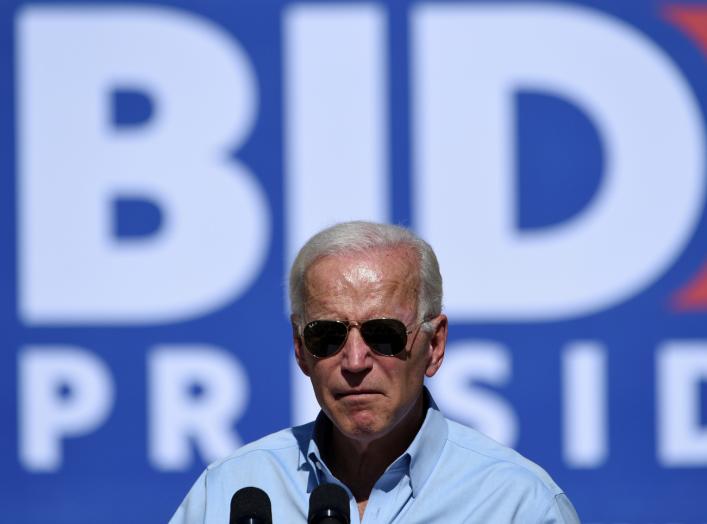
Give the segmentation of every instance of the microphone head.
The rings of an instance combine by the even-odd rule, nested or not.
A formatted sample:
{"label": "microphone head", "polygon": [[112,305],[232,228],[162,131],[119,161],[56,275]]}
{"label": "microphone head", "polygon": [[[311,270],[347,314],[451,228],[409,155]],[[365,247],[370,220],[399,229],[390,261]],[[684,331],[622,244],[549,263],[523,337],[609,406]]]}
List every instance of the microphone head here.
{"label": "microphone head", "polygon": [[261,489],[254,487],[246,487],[237,491],[233,496],[231,500],[230,511],[230,524],[272,524],[271,505],[268,495]]}
{"label": "microphone head", "polygon": [[315,488],[310,496],[309,505],[309,509],[308,524],[316,524],[333,523],[350,524],[349,498],[345,490],[340,486],[336,484],[324,483]]}

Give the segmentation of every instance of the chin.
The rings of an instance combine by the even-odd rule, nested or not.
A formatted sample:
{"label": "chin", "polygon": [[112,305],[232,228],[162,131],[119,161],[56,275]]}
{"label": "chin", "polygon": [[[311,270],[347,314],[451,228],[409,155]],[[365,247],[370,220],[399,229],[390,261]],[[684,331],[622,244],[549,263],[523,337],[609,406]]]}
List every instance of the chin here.
{"label": "chin", "polygon": [[387,426],[380,418],[369,413],[360,413],[349,414],[340,418],[337,422],[337,427],[342,434],[348,438],[356,440],[374,440],[383,436],[388,432]]}

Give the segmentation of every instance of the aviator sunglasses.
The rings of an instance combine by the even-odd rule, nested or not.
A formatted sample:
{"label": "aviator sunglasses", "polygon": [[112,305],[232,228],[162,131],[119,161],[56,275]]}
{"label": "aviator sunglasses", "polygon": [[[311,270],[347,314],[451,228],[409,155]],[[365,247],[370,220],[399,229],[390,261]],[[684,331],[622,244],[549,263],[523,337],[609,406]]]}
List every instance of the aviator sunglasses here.
{"label": "aviator sunglasses", "polygon": [[[350,320],[314,320],[305,325],[302,331],[302,338],[305,346],[310,353],[318,358],[324,358],[335,355],[342,349],[347,339],[351,327],[358,327],[363,340],[375,353],[385,356],[395,356],[402,352],[407,344],[407,338],[413,331],[408,329],[402,321],[390,318],[377,318],[361,322]],[[424,322],[418,323],[418,329]]]}

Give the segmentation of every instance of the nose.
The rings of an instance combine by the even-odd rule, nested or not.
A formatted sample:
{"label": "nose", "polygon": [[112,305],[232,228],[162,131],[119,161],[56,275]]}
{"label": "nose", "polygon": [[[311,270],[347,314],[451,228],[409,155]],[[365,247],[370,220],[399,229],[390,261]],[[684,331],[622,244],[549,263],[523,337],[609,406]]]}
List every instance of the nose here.
{"label": "nose", "polygon": [[351,326],[346,342],[342,350],[341,369],[353,373],[360,373],[371,368],[373,359],[370,349],[363,339],[357,326]]}

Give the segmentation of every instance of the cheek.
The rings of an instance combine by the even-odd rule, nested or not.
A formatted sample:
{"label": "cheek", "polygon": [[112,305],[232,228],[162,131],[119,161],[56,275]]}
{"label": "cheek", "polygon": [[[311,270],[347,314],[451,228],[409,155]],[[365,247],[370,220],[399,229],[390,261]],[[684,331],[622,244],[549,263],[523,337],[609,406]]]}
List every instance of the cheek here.
{"label": "cheek", "polygon": [[297,360],[298,366],[299,364],[300,369],[306,376],[311,377],[311,367],[308,362],[304,359],[299,359]]}
{"label": "cheek", "polygon": [[334,371],[327,365],[328,361],[315,361],[309,363],[309,376],[312,382],[313,387],[317,390],[326,390],[328,386],[328,383]]}
{"label": "cheek", "polygon": [[423,383],[427,368],[427,360],[423,355],[419,355],[409,362],[409,366],[405,373],[405,380],[408,386],[418,386]]}
{"label": "cheek", "polygon": [[397,398],[408,397],[408,390],[417,382],[416,378],[418,374],[417,365],[411,361],[401,361],[396,359],[388,365],[381,366],[380,374],[387,385],[392,396]]}
{"label": "cheek", "polygon": [[322,382],[322,377],[314,370],[309,376],[311,383],[313,392],[318,404],[323,408],[327,403],[327,397],[325,393],[327,389]]}

